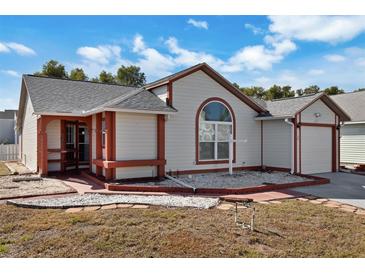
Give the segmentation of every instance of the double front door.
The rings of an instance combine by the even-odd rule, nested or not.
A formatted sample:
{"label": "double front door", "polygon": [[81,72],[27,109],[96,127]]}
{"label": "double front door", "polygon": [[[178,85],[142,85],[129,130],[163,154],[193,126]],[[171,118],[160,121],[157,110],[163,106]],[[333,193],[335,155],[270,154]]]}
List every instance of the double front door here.
{"label": "double front door", "polygon": [[67,170],[83,168],[87,168],[89,165],[89,136],[88,129],[86,124],[75,121],[76,122],[71,122],[67,121],[65,124],[65,131],[64,146],[65,150],[64,163],[64,168]]}

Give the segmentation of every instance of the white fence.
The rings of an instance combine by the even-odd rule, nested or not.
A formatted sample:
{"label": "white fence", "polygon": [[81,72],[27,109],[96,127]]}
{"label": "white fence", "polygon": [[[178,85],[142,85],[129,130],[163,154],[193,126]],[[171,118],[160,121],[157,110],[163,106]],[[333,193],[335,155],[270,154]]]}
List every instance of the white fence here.
{"label": "white fence", "polygon": [[0,144],[0,161],[4,161],[17,160],[18,158],[18,145],[16,144]]}

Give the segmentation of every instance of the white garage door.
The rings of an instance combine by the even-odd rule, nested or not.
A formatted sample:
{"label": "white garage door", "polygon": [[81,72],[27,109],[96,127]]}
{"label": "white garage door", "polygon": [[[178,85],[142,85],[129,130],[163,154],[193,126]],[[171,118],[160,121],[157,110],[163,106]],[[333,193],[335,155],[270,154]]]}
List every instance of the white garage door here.
{"label": "white garage door", "polygon": [[301,162],[301,173],[305,174],[309,174],[327,172],[332,172],[332,129],[329,127],[320,127],[302,126],[301,131],[301,153],[302,157]]}

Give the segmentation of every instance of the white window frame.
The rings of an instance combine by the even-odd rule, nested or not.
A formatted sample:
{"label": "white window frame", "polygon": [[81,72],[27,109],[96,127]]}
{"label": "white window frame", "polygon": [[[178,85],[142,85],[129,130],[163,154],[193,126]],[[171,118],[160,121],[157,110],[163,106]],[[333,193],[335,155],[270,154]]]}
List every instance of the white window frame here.
{"label": "white window frame", "polygon": [[[199,114],[198,143],[198,147],[199,151],[198,156],[199,161],[220,161],[229,160],[229,158],[218,158],[218,143],[229,143],[229,140],[225,141],[219,141],[218,138],[218,125],[230,125],[231,127],[231,132],[233,135],[234,129],[233,116],[231,111],[229,107],[227,107],[227,105],[220,101],[215,100],[209,102],[202,107],[200,112]],[[202,121],[201,118],[201,113],[207,105],[214,102],[222,104],[229,112],[231,118],[231,122],[215,121]],[[201,124],[212,124],[214,125],[215,135],[215,140],[213,141],[201,141],[200,138],[200,132]],[[214,143],[214,159],[201,159],[200,156],[200,143]]]}

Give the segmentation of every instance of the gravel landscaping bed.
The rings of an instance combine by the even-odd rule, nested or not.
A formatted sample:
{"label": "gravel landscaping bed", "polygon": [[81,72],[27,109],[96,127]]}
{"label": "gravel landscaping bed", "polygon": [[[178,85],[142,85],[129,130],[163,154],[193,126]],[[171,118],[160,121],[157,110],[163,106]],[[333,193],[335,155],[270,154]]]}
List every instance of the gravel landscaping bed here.
{"label": "gravel landscaping bed", "polygon": [[75,190],[65,184],[61,181],[56,179],[50,178],[43,178],[42,180],[34,181],[25,181],[13,182],[13,178],[31,178],[32,176],[5,176],[0,178],[0,199],[9,198],[13,198],[27,196],[46,195],[50,194],[69,193],[75,192]]}
{"label": "gravel landscaping bed", "polygon": [[[225,172],[200,174],[178,176],[177,179],[194,188],[240,188],[258,186],[266,184],[279,184],[299,182],[307,181],[309,179],[284,172],[276,172],[278,171],[271,172],[249,171],[238,171],[231,175]],[[130,185],[153,186],[185,187],[169,179],[159,182],[144,182],[124,183],[120,182],[120,184]]]}
{"label": "gravel landscaping bed", "polygon": [[224,172],[219,173],[215,173],[197,174],[189,176],[182,176],[178,177],[178,179],[196,188],[242,188],[246,187],[259,186],[265,184],[278,184],[300,182],[308,180],[307,178],[302,177],[283,172],[271,172],[249,171],[240,171],[238,172],[234,172],[234,175],[230,175]]}
{"label": "gravel landscaping bed", "polygon": [[40,199],[34,200],[8,201],[8,203],[25,207],[42,208],[68,208],[72,207],[95,206],[114,204],[142,204],[163,206],[172,207],[189,207],[207,209],[216,206],[220,202],[218,198],[193,197],[189,196],[179,196],[175,195],[167,196],[159,196],[153,195],[149,196],[139,195],[113,195],[91,194],[87,194],[83,195],[79,195],[59,198]]}

